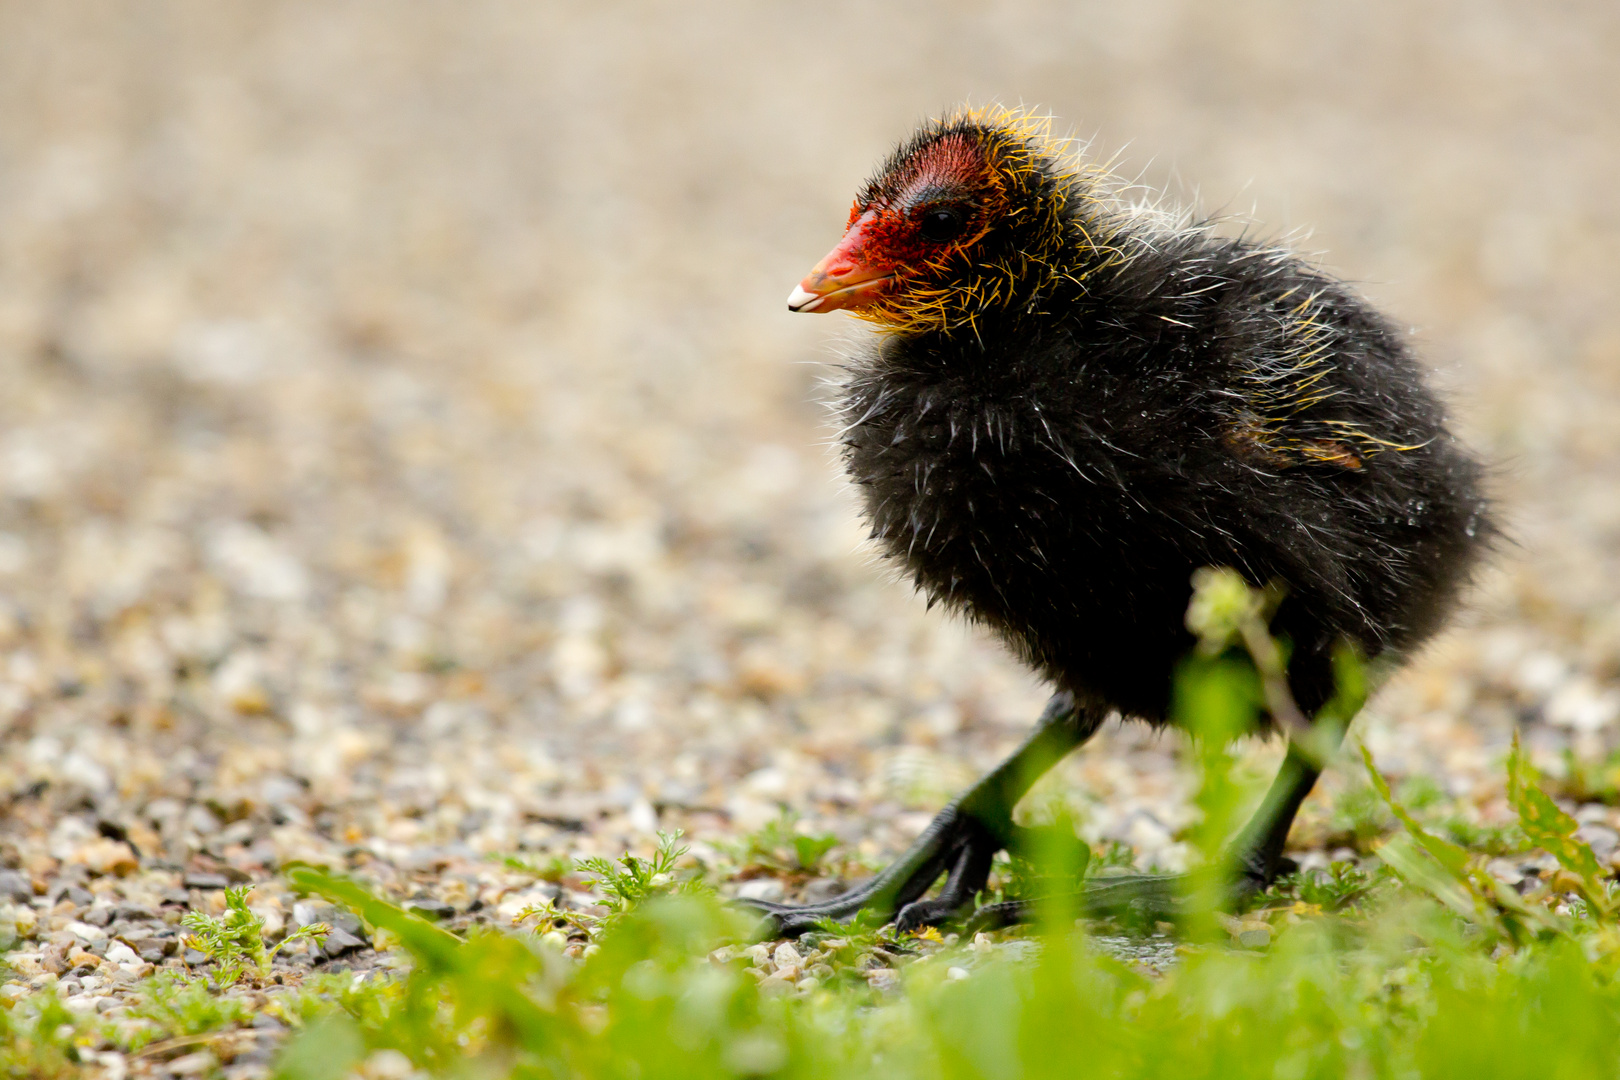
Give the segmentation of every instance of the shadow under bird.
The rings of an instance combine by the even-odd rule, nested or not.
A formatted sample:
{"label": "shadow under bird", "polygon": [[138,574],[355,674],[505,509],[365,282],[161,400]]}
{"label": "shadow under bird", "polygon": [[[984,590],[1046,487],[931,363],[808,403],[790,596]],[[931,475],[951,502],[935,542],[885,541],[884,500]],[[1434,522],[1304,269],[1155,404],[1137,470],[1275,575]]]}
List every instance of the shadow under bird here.
{"label": "shadow under bird", "polygon": [[[1492,532],[1478,464],[1447,431],[1444,412],[1398,332],[1351,288],[1278,245],[1216,235],[1205,221],[1130,200],[1122,184],[1052,140],[1042,119],[993,108],[931,121],[900,147],[857,195],[843,238],[790,295],[792,311],[851,311],[879,331],[850,363],[842,394],[843,454],[877,544],[925,596],[991,629],[1056,689],[1025,746],[941,812],[899,861],[847,895],[805,906],[758,903],[785,936],[866,910],[911,929],[970,914],[998,849],[1028,850],[1035,835],[1013,821],[1013,807],[1040,775],[1093,734],[1112,711],[1156,725],[1168,723],[1173,670],[1195,643],[1185,623],[1195,570],[1229,566],[1255,586],[1281,586],[1272,629],[1290,643],[1289,687],[1303,715],[1314,715],[1334,694],[1333,652],[1345,643],[1382,662],[1398,661],[1439,627]],[[1263,888],[1278,874],[1291,822],[1319,775],[1313,756],[1293,745],[1256,817],[1232,842],[1239,890]],[[1085,904],[1162,903],[1175,892],[1168,879],[1136,876],[1088,882]]]}

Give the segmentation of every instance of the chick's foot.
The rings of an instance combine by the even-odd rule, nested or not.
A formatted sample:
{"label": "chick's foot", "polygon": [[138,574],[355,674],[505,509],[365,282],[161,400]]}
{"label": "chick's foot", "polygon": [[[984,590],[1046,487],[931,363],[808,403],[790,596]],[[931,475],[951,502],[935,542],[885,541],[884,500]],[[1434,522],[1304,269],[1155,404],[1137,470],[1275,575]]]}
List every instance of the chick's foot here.
{"label": "chick's foot", "polygon": [[[1120,917],[1137,924],[1178,919],[1183,912],[1183,900],[1190,886],[1184,875],[1127,874],[1093,878],[1084,882],[1074,894],[1059,898],[1060,909],[1092,918]],[[1290,858],[1277,858],[1257,869],[1254,855],[1239,855],[1236,876],[1230,884],[1224,906],[1236,910],[1269,887],[1277,877],[1298,870],[1298,864]],[[1052,899],[1024,899],[988,905],[978,909],[966,923],[965,932],[972,933],[1040,920],[1044,912],[1052,910]]]}
{"label": "chick's foot", "polygon": [[[908,851],[876,877],[845,894],[817,904],[787,905],[754,900],[738,901],[767,915],[773,937],[796,937],[828,921],[847,922],[863,911],[886,922],[892,918],[900,929],[910,930],[946,921],[969,909],[986,882],[993,856],[1003,845],[983,823],[954,803],[939,813]],[[922,899],[943,873],[948,877],[938,897]]]}
{"label": "chick's foot", "polygon": [[[960,798],[939,813],[904,855],[870,881],[846,894],[822,903],[798,906],[756,901],[741,901],[767,915],[777,936],[798,937],[826,920],[847,921],[863,910],[884,921],[894,919],[902,929],[914,929],[956,918],[968,910],[986,883],[994,854],[1007,846],[1019,851],[1032,833],[1012,823],[1012,809],[1039,777],[1096,731],[1106,713],[1079,705],[1070,693],[1058,692],[1048,702],[1031,735],[1019,749]],[[948,875],[939,896],[923,898],[941,874]]]}

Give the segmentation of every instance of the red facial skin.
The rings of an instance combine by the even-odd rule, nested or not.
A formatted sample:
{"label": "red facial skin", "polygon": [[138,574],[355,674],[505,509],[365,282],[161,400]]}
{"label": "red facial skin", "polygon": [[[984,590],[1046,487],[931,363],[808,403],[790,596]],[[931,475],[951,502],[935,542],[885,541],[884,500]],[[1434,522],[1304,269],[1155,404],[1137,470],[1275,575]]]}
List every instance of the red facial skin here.
{"label": "red facial skin", "polygon": [[[842,309],[861,310],[876,305],[884,294],[981,236],[1000,186],[978,146],[965,136],[953,135],[939,140],[877,181],[877,193],[854,203],[844,237],[801,283],[790,303],[791,309],[818,313]],[[947,243],[931,242],[918,227],[919,212],[941,202],[979,206],[964,234]]]}

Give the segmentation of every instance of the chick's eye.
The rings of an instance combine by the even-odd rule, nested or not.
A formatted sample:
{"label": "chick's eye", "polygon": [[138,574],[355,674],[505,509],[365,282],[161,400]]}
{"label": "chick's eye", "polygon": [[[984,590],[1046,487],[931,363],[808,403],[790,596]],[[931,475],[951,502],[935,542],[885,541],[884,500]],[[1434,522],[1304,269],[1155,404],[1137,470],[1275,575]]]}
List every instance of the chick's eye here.
{"label": "chick's eye", "polygon": [[918,228],[925,239],[935,243],[945,243],[957,238],[964,230],[966,223],[965,216],[956,208],[936,206],[923,211],[918,222]]}

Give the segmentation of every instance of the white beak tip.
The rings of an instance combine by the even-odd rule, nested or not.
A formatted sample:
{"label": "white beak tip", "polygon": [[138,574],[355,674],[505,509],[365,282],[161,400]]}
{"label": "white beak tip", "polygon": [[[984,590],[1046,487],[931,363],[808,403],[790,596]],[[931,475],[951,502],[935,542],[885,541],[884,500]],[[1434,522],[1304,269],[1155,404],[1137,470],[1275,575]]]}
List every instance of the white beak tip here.
{"label": "white beak tip", "polygon": [[796,312],[813,312],[823,298],[806,290],[801,286],[796,286],[788,298],[788,310]]}

